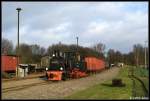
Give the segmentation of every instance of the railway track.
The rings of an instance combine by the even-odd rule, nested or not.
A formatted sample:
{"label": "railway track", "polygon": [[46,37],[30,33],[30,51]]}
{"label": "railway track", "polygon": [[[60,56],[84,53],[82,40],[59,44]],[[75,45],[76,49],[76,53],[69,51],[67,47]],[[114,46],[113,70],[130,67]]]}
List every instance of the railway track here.
{"label": "railway track", "polygon": [[[88,77],[76,79],[69,79],[66,81],[56,81],[58,82],[51,81],[47,81],[42,78],[42,80],[38,79],[34,80],[27,80],[30,82],[25,82],[21,81],[21,82],[16,81],[14,82],[14,86],[13,84],[9,85],[4,84],[2,87],[8,88],[2,90],[2,99],[37,99],[61,99],[74,93],[85,89],[96,84],[98,84],[104,82],[105,80],[109,80],[116,76],[118,74],[119,70],[119,68],[114,68],[109,70],[108,71],[97,74],[98,75],[93,74],[93,76],[91,75]],[[7,87],[12,87],[13,85],[13,88],[9,88]],[[15,85],[16,82],[17,82],[17,85]],[[22,84],[22,88],[21,86]],[[31,84],[32,83],[34,84]]]}
{"label": "railway track", "polygon": [[24,89],[35,86],[40,85],[44,85],[53,83],[55,82],[49,81],[42,81],[44,82],[35,83],[23,85],[16,86],[12,87],[4,88],[2,89],[2,93],[4,93],[12,91],[16,91]]}
{"label": "railway track", "polygon": [[[17,91],[29,88],[34,86],[43,85],[51,84],[56,83],[65,82],[63,81],[50,81],[46,80],[41,82],[35,83],[34,83],[22,85],[12,87],[4,88],[2,89],[2,93],[5,93],[13,91]],[[67,79],[70,80],[76,80],[74,79]],[[66,81],[67,81],[67,80],[66,79]]]}
{"label": "railway track", "polygon": [[[12,92],[13,91],[17,91],[29,88],[35,86],[41,85],[45,85],[55,83],[66,82],[64,81],[49,81],[43,78],[43,76],[39,77],[44,80],[42,81],[41,81],[34,83],[26,84],[14,86],[12,87],[2,88],[2,93]],[[32,78],[30,78],[20,79],[23,80],[33,79],[34,77]],[[66,80],[66,81],[70,80],[68,81],[72,80],[76,80],[76,79],[72,79],[70,78]],[[13,80],[16,81],[21,81],[19,80]],[[79,78],[77,79],[82,79],[83,78]],[[89,77],[88,75],[87,77]],[[86,78],[85,76],[84,78]],[[37,78],[37,77],[36,76],[36,78]]]}
{"label": "railway track", "polygon": [[[146,86],[143,81],[139,78],[137,76],[133,75],[130,76],[131,79],[135,82],[134,80],[137,80],[138,82],[140,82],[141,85],[145,94],[145,97],[148,97],[149,92],[148,89],[146,88]],[[135,84],[133,84],[135,86]],[[133,95],[135,95],[134,93]],[[135,87],[134,88],[135,89]],[[135,93],[135,92],[134,92]]]}
{"label": "railway track", "polygon": [[137,76],[134,74],[134,72],[133,67],[131,71],[130,69],[128,76],[129,76],[129,79],[130,77],[133,82],[133,92],[132,92],[134,97],[136,97],[136,89],[135,85],[136,87],[135,81],[138,81],[140,83],[143,90],[145,94],[144,93],[145,97],[148,97],[149,93],[149,91],[146,87],[146,86],[142,80]]}
{"label": "railway track", "polygon": [[36,78],[41,78],[45,76],[46,75],[39,75],[37,76],[29,77],[23,78],[19,78],[7,79],[2,79],[3,82],[16,81],[24,80]]}

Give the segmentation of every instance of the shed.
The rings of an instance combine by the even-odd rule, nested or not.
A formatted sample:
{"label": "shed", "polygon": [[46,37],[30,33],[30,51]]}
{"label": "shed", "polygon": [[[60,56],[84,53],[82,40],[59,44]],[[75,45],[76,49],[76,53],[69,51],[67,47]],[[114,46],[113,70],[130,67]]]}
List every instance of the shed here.
{"label": "shed", "polygon": [[44,56],[46,57],[42,57],[41,60],[41,67],[45,69],[45,68],[49,66],[49,62],[51,58],[50,56]]}
{"label": "shed", "polygon": [[123,67],[124,65],[124,63],[118,63],[117,66],[119,67]]}
{"label": "shed", "polygon": [[37,64],[28,64],[28,74],[32,73],[36,71]]}
{"label": "shed", "polygon": [[18,71],[16,69],[16,72],[18,72],[18,77],[26,77],[28,74],[28,64],[19,64]]}

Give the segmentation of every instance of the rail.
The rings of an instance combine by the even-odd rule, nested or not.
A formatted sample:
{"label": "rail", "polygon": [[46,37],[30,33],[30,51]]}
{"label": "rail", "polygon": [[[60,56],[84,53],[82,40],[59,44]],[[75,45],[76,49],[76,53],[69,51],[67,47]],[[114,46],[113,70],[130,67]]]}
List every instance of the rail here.
{"label": "rail", "polygon": [[128,75],[129,77],[129,79],[130,77],[133,82],[132,94],[134,98],[135,96],[136,98],[136,82],[134,81],[138,81],[141,85],[144,92],[144,97],[148,97],[149,96],[149,92],[147,88],[146,87],[146,86],[142,80],[137,76],[135,76],[134,72],[134,68],[132,68],[131,72],[130,70],[130,75]]}
{"label": "rail", "polygon": [[6,93],[7,92],[20,90],[28,88],[34,86],[40,85],[44,85],[54,83],[54,82],[47,81],[43,81],[43,82],[34,83],[23,85],[16,86],[12,87],[4,88],[2,89],[2,93]]}
{"label": "rail", "polygon": [[45,76],[45,74],[41,74],[41,75],[30,76],[28,77],[20,78],[16,78],[6,79],[2,79],[2,83],[3,82],[15,81],[26,80],[27,79],[40,78]]}
{"label": "rail", "polygon": [[142,87],[145,93],[145,96],[148,97],[149,93],[149,92],[146,87],[143,81],[139,78],[134,75],[132,77],[139,81],[142,85]]}

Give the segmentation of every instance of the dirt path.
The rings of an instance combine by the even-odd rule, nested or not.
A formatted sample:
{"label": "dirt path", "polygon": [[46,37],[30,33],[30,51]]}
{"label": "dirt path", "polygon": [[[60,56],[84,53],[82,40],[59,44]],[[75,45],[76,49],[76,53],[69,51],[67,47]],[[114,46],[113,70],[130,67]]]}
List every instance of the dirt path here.
{"label": "dirt path", "polygon": [[[114,68],[109,70],[108,70],[101,73],[84,78],[77,79],[65,81],[56,82],[50,83],[50,82],[45,84],[37,85],[24,89],[16,90],[8,92],[2,92],[2,99],[63,99],[63,98],[72,94],[75,92],[85,89],[93,85],[104,82],[105,80],[109,80],[113,78],[118,74],[119,70],[119,68]],[[30,81],[30,83],[32,82],[36,82],[34,81]],[[3,88],[4,84],[2,87]],[[42,82],[41,80],[40,82]],[[38,83],[38,80],[37,81]],[[6,85],[5,86],[6,88]]]}

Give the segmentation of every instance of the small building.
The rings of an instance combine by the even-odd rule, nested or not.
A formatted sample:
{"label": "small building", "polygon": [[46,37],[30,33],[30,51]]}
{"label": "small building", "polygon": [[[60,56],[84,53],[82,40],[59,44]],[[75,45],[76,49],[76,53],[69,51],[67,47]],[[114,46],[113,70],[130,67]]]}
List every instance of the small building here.
{"label": "small building", "polygon": [[114,67],[116,65],[114,64],[110,64],[110,67]]}
{"label": "small building", "polygon": [[117,66],[119,67],[123,67],[124,65],[124,63],[118,63]]}
{"label": "small building", "polygon": [[36,72],[41,72],[45,71],[45,67],[42,67],[40,63],[36,63],[38,64],[28,64],[28,74]]}
{"label": "small building", "polygon": [[28,74],[35,72],[36,72],[37,64],[28,64]]}
{"label": "small building", "polygon": [[48,67],[49,66],[49,62],[51,58],[50,56],[44,56],[46,57],[42,57],[41,60],[41,67],[44,68]]}
{"label": "small building", "polygon": [[28,74],[28,64],[19,64],[18,69],[16,69],[16,70],[18,77],[26,77]]}

